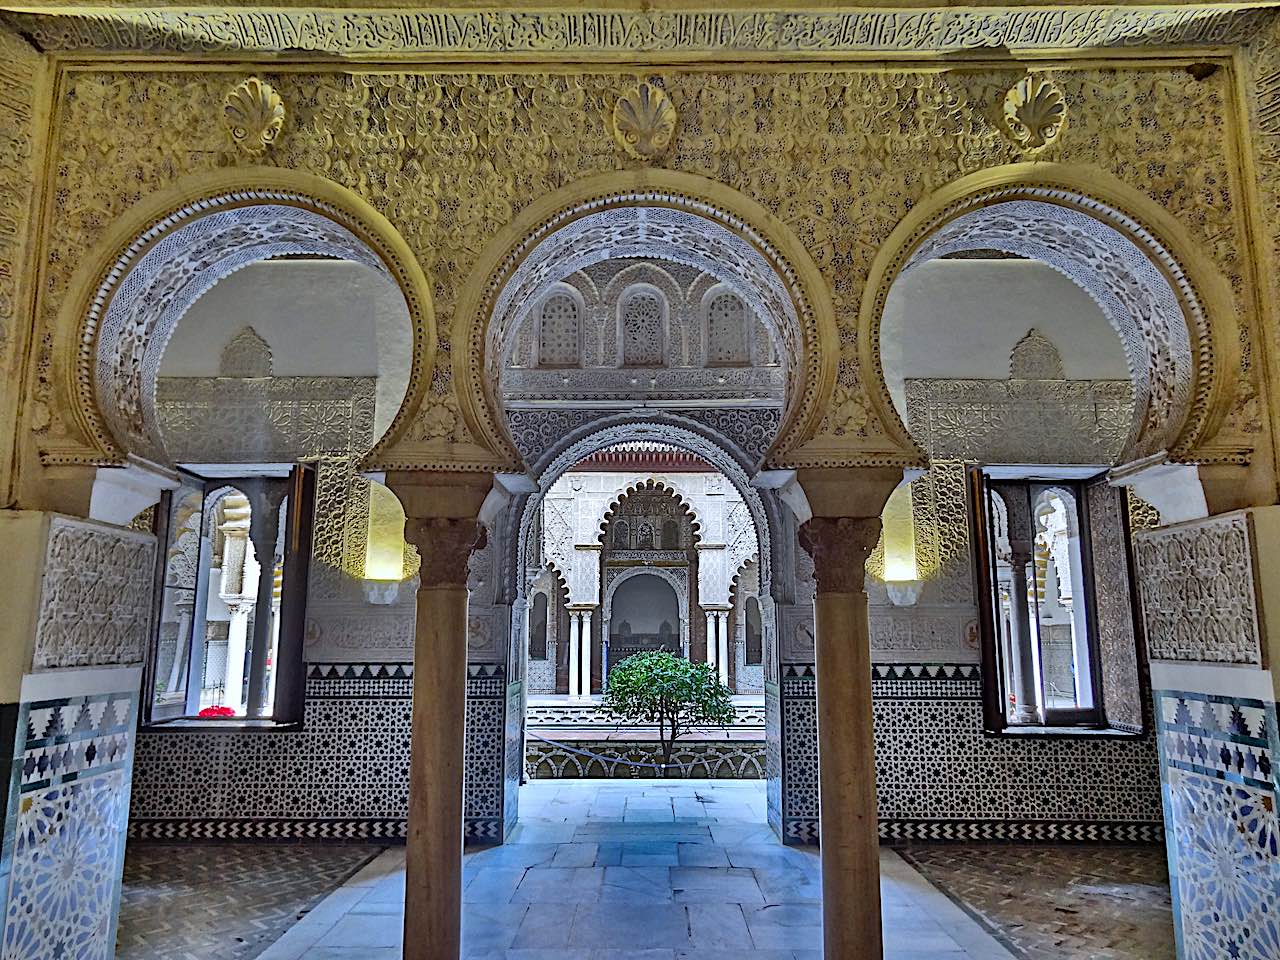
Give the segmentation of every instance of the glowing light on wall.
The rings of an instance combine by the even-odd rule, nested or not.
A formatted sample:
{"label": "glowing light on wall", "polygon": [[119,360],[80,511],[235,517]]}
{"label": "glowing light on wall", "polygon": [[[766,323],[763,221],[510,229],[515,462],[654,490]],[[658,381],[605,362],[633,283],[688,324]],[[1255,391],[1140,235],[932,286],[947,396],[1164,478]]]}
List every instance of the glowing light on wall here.
{"label": "glowing light on wall", "polygon": [[919,580],[916,559],[914,525],[913,521],[910,486],[904,483],[891,494],[882,513],[882,533],[884,552],[884,581],[889,582],[913,582]]}
{"label": "glowing light on wall", "polygon": [[370,506],[364,572],[364,579],[370,581],[389,581],[398,582],[405,579],[405,545],[404,536],[405,514],[399,501],[388,488],[376,482],[370,482]]}

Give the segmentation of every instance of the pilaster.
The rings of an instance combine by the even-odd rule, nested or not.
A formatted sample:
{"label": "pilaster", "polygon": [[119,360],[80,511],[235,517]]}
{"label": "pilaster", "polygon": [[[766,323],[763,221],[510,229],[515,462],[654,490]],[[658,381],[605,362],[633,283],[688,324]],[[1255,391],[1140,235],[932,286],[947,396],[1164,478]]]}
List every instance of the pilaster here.
{"label": "pilaster", "polygon": [[1178,957],[1272,955],[1275,917],[1280,905],[1280,825],[1277,821],[1278,774],[1273,764],[1278,750],[1276,657],[1280,655],[1280,507],[1271,506],[1227,513],[1142,532],[1136,538],[1135,564],[1151,670]]}
{"label": "pilaster", "polygon": [[[5,617],[0,619],[0,757],[7,769],[0,781],[0,803],[4,808],[3,855],[0,860],[0,942],[26,945],[15,957],[53,957],[73,940],[85,960],[109,960],[114,954],[142,663],[150,631],[156,543],[152,535],[70,517],[31,511],[0,511],[0,577],[6,585]],[[50,863],[70,871],[57,877],[60,896],[48,897]],[[86,848],[96,851],[92,858],[78,855]]]}

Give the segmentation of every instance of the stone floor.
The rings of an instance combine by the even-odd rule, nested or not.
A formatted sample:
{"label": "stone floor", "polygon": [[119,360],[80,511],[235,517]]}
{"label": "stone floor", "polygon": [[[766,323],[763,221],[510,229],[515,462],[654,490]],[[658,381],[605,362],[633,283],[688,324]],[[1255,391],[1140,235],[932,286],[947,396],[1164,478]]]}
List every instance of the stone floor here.
{"label": "stone floor", "polygon": [[[467,958],[479,960],[810,960],[819,957],[821,917],[819,859],[815,850],[781,847],[764,822],[764,795],[760,781],[540,781],[521,789],[521,821],[509,845],[467,855],[464,870],[464,938]],[[400,957],[404,882],[402,850],[388,850],[324,901],[263,954],[259,960],[395,960]],[[1012,960],[1013,955],[892,851],[882,852],[882,883],[887,959],[894,960]]]}
{"label": "stone floor", "polygon": [[902,849],[903,857],[951,897],[998,932],[999,937],[1024,956],[1038,960],[1173,960],[1175,953],[1167,863],[1163,847],[1114,845],[992,844],[935,844]]}
{"label": "stone floor", "polygon": [[[510,846],[466,855],[465,934],[471,960],[675,960],[788,960],[817,957],[820,883],[816,851],[780,847],[764,825],[764,798],[760,781],[537,781],[521,790],[522,821]],[[1096,845],[931,844],[882,852],[886,939],[889,960],[1008,960],[1171,960],[1174,956],[1167,876],[1161,848]],[[131,844],[127,855],[118,952],[121,960],[340,960],[397,958],[403,893],[403,850],[362,846]]]}
{"label": "stone floor", "polygon": [[382,848],[359,845],[292,846],[236,844],[129,844],[126,854],[116,960],[248,960],[257,956],[311,908],[381,852]]}

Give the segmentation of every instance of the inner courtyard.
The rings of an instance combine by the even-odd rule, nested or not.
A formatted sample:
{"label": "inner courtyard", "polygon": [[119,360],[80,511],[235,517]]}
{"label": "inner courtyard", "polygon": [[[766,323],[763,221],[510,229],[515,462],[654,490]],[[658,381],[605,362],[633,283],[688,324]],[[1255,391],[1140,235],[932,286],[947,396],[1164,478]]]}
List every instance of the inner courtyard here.
{"label": "inner courtyard", "polygon": [[1270,4],[769,7],[755,1],[703,10],[609,0],[598,7],[190,5],[178,0],[0,3],[0,574],[7,616],[0,618],[0,956],[5,960],[571,959],[948,960],[1280,960],[1275,657],[1280,649],[1280,342],[1280,13]]}

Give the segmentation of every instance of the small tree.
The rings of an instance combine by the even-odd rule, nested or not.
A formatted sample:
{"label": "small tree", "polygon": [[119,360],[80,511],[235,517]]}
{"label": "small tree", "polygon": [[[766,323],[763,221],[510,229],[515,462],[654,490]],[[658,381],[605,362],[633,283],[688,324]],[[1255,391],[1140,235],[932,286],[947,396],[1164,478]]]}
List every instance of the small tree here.
{"label": "small tree", "polygon": [[619,718],[636,722],[655,723],[659,728],[665,776],[670,763],[676,739],[694,726],[725,725],[735,718],[730,689],[720,681],[713,669],[705,663],[695,663],[665,651],[636,653],[625,659],[610,671],[601,706]]}

